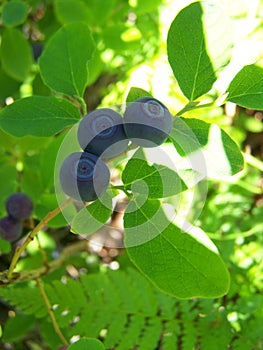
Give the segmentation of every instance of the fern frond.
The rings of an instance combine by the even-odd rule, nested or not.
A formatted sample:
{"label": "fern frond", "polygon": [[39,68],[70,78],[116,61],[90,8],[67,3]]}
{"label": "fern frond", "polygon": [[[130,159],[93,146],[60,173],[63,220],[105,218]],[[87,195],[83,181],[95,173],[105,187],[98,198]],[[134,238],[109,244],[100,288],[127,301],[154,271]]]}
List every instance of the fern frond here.
{"label": "fern frond", "polygon": [[0,295],[4,300],[23,312],[28,315],[35,315],[36,318],[42,318],[47,315],[47,311],[44,302],[38,289],[31,283],[22,283],[19,285],[13,285],[0,288]]}
{"label": "fern frond", "polygon": [[[212,300],[178,300],[157,290],[154,286],[135,269],[131,269],[114,271],[109,270],[105,273],[81,275],[80,280],[76,280],[69,278],[54,281],[50,283],[43,283],[48,299],[53,307],[56,320],[64,335],[69,339],[75,335],[98,338],[103,341],[106,349],[123,350],[137,349],[146,350],[159,350],[192,349],[213,350],[226,348],[235,340],[230,324],[227,319],[227,312]],[[41,323],[50,324],[47,311],[38,289],[34,286],[33,281],[0,288],[0,296],[5,300],[18,309],[42,319]],[[54,349],[57,345],[57,340],[54,336]],[[47,339],[48,344],[52,343],[51,339]]]}

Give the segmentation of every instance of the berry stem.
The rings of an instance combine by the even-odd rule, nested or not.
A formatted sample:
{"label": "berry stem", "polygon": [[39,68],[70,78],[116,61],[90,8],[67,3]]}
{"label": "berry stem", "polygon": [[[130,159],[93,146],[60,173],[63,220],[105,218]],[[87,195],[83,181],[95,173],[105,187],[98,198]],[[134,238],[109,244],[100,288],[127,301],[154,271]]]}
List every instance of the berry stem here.
{"label": "berry stem", "polygon": [[53,326],[56,333],[57,333],[61,340],[63,344],[68,346],[69,344],[68,342],[62,333],[57,323],[51,304],[45,291],[42,283],[40,279],[36,279],[36,283],[38,288],[39,288],[41,295],[44,301],[49,315]]}
{"label": "berry stem", "polygon": [[253,156],[252,155],[247,153],[243,153],[244,158],[247,164],[248,164],[253,167],[254,167],[259,170],[262,171],[263,171],[263,162]]}
{"label": "berry stem", "polygon": [[36,236],[37,241],[39,249],[42,259],[43,264],[47,269],[47,271],[49,267],[48,262],[47,256],[45,251],[42,247],[39,239],[39,236]]}
{"label": "berry stem", "polygon": [[21,246],[17,247],[17,248],[13,257],[7,274],[7,278],[11,280],[12,279],[12,275],[18,261],[21,255],[27,246],[34,238],[41,229],[52,219],[56,216],[66,207],[74,200],[72,198],[68,198],[61,206],[48,213],[38,224],[29,234],[26,239]]}
{"label": "berry stem", "polygon": [[112,185],[110,186],[112,190],[122,190],[126,195],[129,199],[132,198],[132,194],[123,186],[122,185],[118,185],[114,186],[116,185]]}

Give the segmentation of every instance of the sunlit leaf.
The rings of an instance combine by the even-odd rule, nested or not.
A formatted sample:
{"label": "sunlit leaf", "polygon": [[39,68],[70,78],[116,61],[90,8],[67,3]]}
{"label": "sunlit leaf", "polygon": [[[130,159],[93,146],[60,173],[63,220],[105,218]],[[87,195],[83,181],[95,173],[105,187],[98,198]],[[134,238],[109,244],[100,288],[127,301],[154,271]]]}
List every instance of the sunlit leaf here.
{"label": "sunlit leaf", "polygon": [[174,74],[184,95],[191,101],[192,101],[210,90],[217,77],[218,70],[222,69],[229,61],[230,57],[230,50],[232,46],[231,34],[232,30],[231,24],[227,14],[223,9],[222,4],[213,2],[206,1],[204,2],[195,2],[184,8],[175,18],[169,30],[167,41],[168,58]]}
{"label": "sunlit leaf", "polygon": [[227,90],[229,93],[227,100],[235,103],[241,106],[252,109],[259,110],[263,110],[263,68],[253,64],[252,65],[248,65],[241,69],[232,81],[229,86]]}

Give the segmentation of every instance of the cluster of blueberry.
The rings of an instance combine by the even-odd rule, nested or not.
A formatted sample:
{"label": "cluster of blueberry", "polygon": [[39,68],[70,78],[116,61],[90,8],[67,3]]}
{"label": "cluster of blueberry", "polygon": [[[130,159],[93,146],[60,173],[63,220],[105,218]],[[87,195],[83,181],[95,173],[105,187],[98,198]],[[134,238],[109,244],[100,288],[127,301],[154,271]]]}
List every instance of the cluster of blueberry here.
{"label": "cluster of blueberry", "polygon": [[30,198],[26,194],[20,193],[14,193],[7,198],[6,203],[6,209],[8,216],[3,217],[0,221],[0,237],[5,240],[12,242],[16,240],[21,236],[22,232],[23,224],[23,220],[30,217],[33,209],[33,204]]}
{"label": "cluster of blueberry", "polygon": [[64,161],[60,169],[60,181],[63,191],[69,196],[77,200],[88,201],[93,201],[102,195],[106,190],[109,184],[110,178],[110,172],[103,160],[107,160],[116,157],[126,150],[130,141],[138,146],[145,147],[155,147],[162,144],[168,137],[172,127],[172,117],[168,109],[159,101],[151,97],[143,97],[129,104],[126,109],[123,116],[111,109],[105,108],[95,110],[86,115],[81,121],[78,128],[78,141],[83,151],[70,154]]}

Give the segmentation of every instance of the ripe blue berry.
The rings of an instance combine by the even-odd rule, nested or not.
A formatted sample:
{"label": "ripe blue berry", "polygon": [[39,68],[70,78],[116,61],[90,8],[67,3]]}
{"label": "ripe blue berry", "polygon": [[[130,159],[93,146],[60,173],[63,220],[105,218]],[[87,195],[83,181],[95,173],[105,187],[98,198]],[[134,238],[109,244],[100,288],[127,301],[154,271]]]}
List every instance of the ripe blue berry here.
{"label": "ripe blue berry", "polygon": [[17,220],[10,216],[7,216],[0,219],[0,234],[1,238],[10,242],[12,242],[16,240],[21,236],[22,230],[22,222],[18,220]]}
{"label": "ripe blue berry", "polygon": [[93,154],[85,152],[76,152],[71,154],[64,160],[60,169],[60,181],[63,191],[69,196],[80,201],[93,201],[102,195],[106,190],[109,184],[110,177],[110,173],[108,168],[103,161]]}
{"label": "ripe blue berry", "polygon": [[168,109],[159,101],[151,97],[143,97],[133,102],[128,105],[124,114],[124,127],[127,137],[134,143],[139,146],[144,147],[155,147],[162,144],[168,137],[172,127],[172,117]]}
{"label": "ripe blue berry", "polygon": [[9,215],[18,220],[22,220],[28,218],[32,213],[33,208],[33,204],[31,200],[26,194],[22,193],[15,193],[11,195],[10,195],[6,201],[6,210]]}
{"label": "ripe blue berry", "polygon": [[126,150],[129,141],[126,136],[123,126],[123,119],[120,114],[109,108],[101,108],[93,111],[86,115],[81,121],[78,128],[78,140],[81,147],[84,151],[100,156],[104,159],[109,159],[117,156]]}

